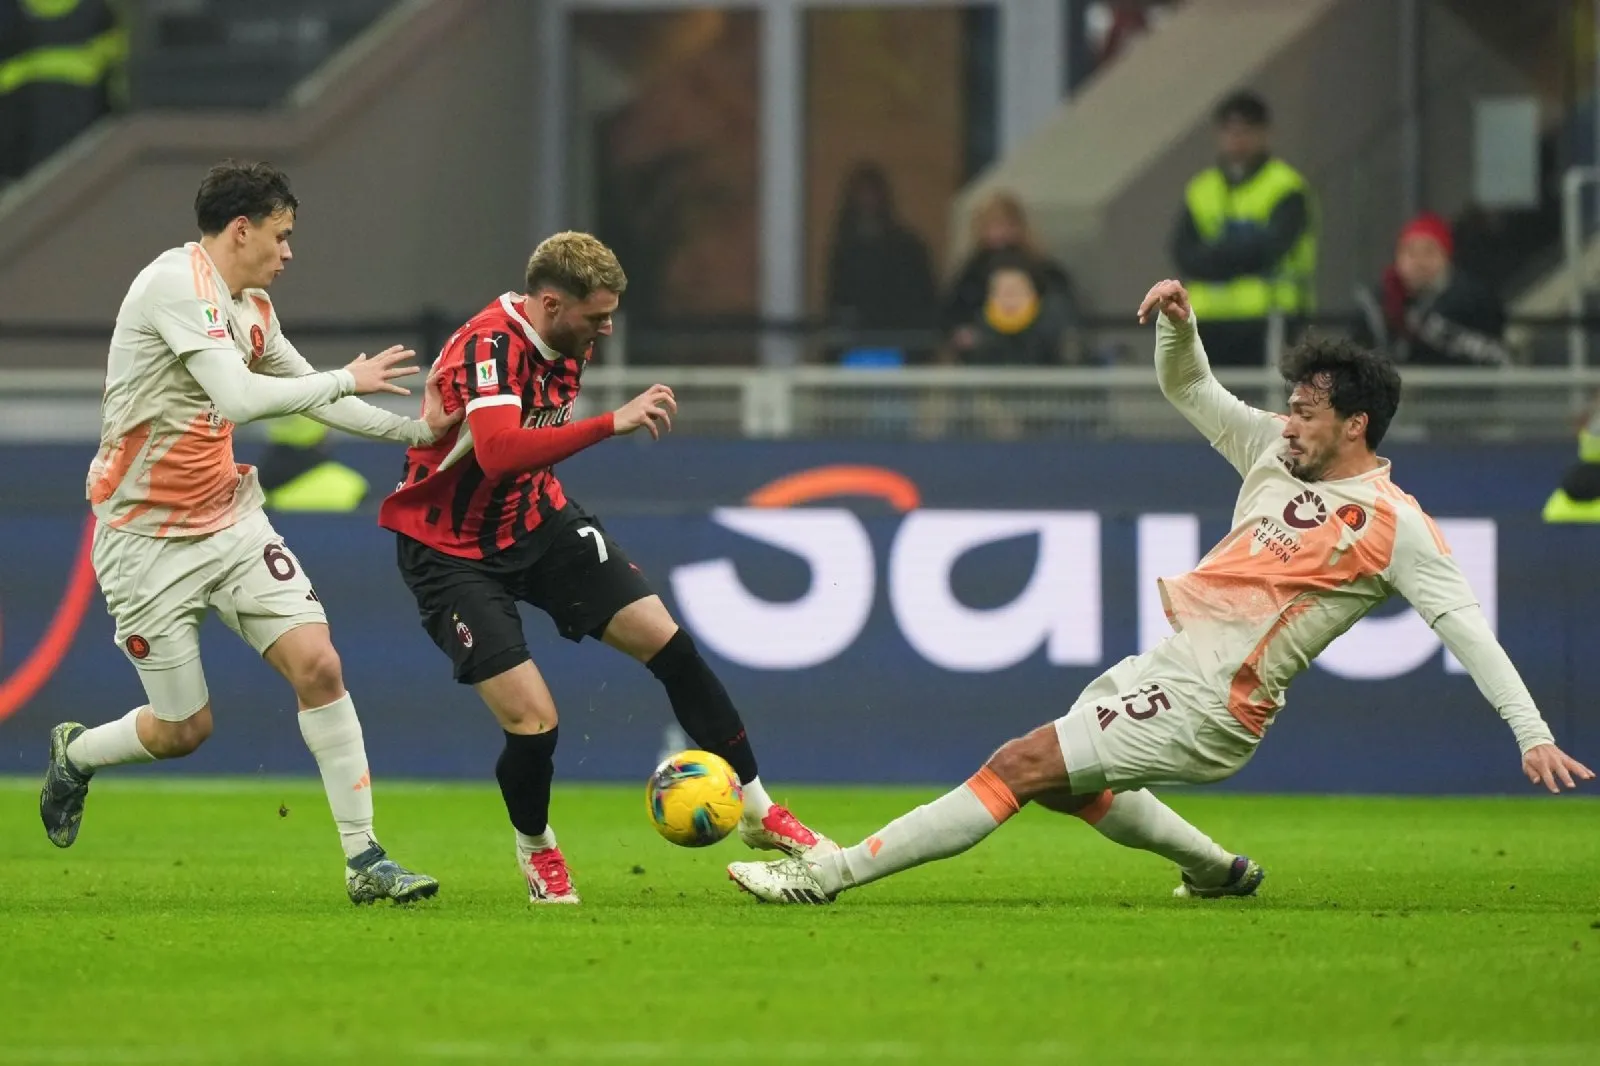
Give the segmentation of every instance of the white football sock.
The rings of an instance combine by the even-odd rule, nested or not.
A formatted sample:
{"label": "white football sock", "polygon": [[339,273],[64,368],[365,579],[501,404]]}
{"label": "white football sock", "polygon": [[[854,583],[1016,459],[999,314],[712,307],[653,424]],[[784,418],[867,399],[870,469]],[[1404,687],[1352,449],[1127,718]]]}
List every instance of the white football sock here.
{"label": "white football sock", "polygon": [[987,766],[961,786],[935,800],[901,816],[853,847],[809,858],[825,890],[831,893],[864,884],[924,863],[953,856],[976,845],[1020,808],[1014,794]]}
{"label": "white football sock", "polygon": [[557,846],[557,839],[552,827],[547,824],[546,828],[542,833],[535,836],[525,835],[519,831],[515,831],[519,858],[525,863],[530,854],[536,851],[548,850]]}
{"label": "white football sock", "polygon": [[138,736],[137,721],[141,713],[149,710],[148,706],[141,706],[130,711],[119,719],[87,730],[70,742],[65,752],[72,765],[87,774],[106,766],[156,761],[155,757],[144,746]]}
{"label": "white football sock", "polygon": [[1079,814],[1106,838],[1127,847],[1149,851],[1172,861],[1201,885],[1220,884],[1226,878],[1235,857],[1217,844],[1148,791],[1144,789],[1116,794],[1106,803],[1106,794]]}
{"label": "white football sock", "polygon": [[298,718],[302,736],[317,762],[346,858],[356,857],[377,842],[373,834],[373,805],[371,781],[361,726],[350,695],[346,694],[327,706],[300,711]]}
{"label": "white football sock", "polygon": [[743,819],[748,822],[759,823],[773,806],[773,802],[757,776],[742,784],[743,796]]}

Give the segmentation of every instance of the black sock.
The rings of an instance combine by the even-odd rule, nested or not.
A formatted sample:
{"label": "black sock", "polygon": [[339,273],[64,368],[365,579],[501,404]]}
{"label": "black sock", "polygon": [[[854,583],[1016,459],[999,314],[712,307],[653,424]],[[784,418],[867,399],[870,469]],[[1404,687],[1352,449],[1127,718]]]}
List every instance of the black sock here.
{"label": "black sock", "polygon": [[680,726],[699,748],[721,756],[730,764],[743,783],[757,777],[757,764],[739,714],[721,683],[701,656],[690,634],[681,628],[647,664],[651,672],[664,686]]}
{"label": "black sock", "polygon": [[505,734],[505,746],[496,763],[496,775],[511,822],[517,831],[527,836],[536,836],[546,831],[553,772],[553,753],[556,747],[559,726],[534,734]]}

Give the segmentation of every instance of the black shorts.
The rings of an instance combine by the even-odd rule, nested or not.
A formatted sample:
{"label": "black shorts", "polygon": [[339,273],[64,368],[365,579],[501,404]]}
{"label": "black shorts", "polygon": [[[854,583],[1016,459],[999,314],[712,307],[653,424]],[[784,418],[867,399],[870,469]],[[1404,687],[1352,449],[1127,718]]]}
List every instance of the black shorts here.
{"label": "black shorts", "polygon": [[417,601],[424,629],[453,662],[455,680],[474,685],[530,659],[517,605],[519,599],[550,615],[561,635],[576,642],[587,636],[599,639],[610,619],[625,606],[654,594],[648,582],[595,518],[571,500],[526,539],[485,559],[467,559],[444,553],[402,534],[398,536],[398,563],[403,577]]}

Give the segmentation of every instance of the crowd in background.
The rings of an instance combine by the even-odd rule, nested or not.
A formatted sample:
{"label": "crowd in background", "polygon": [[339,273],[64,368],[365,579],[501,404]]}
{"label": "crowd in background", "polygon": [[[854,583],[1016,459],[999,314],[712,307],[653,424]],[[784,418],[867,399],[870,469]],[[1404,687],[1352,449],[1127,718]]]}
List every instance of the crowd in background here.
{"label": "crowd in background", "polygon": [[[941,281],[927,245],[896,214],[890,181],[878,165],[862,161],[845,181],[832,237],[825,308],[829,324],[869,339],[831,349],[843,365],[1053,366],[1101,362],[1108,356],[1088,339],[1084,314],[1067,268],[1044,249],[1018,196],[1004,190],[989,192],[971,211],[967,254]],[[1191,179],[1176,210],[1166,269],[1188,282],[1214,366],[1260,366],[1266,361],[1272,323],[1281,322],[1285,340],[1293,340],[1316,310],[1314,299],[1318,225],[1315,190],[1291,163],[1272,153],[1269,104],[1245,90],[1227,97],[1216,109],[1217,161]],[[1453,225],[1431,211],[1408,222],[1396,237],[1393,261],[1351,296],[1357,311],[1344,329],[1404,365],[1494,367],[1512,363],[1503,300],[1489,284],[1456,266]],[[872,336],[929,335],[930,343],[873,342]]]}
{"label": "crowd in background", "polygon": [[[923,239],[896,214],[894,191],[883,166],[863,159],[848,176],[840,193],[825,276],[825,321],[850,340],[826,347],[833,360],[851,366],[917,365],[1034,366],[1098,364],[1116,359],[1115,351],[1094,342],[1069,272],[1042,244],[1019,197],[1003,190],[991,192],[972,209],[966,258],[941,271]],[[1318,227],[1315,190],[1291,163],[1272,152],[1270,106],[1252,92],[1239,92],[1222,101],[1215,111],[1217,161],[1190,180],[1175,215],[1168,263],[1151,267],[1188,281],[1214,365],[1262,365],[1269,350],[1268,332],[1276,321],[1291,340],[1313,313]],[[127,55],[126,13],[118,0],[0,0],[0,185],[32,168],[115,107]],[[1347,330],[1403,364],[1481,367],[1511,363],[1503,303],[1490,282],[1456,266],[1453,226],[1439,215],[1425,214],[1407,224],[1397,238],[1394,257],[1373,282],[1352,294],[1357,313]],[[1085,36],[1096,68],[1113,61],[1131,39],[1151,29],[1171,5],[1140,0],[1115,0],[1088,5]]]}

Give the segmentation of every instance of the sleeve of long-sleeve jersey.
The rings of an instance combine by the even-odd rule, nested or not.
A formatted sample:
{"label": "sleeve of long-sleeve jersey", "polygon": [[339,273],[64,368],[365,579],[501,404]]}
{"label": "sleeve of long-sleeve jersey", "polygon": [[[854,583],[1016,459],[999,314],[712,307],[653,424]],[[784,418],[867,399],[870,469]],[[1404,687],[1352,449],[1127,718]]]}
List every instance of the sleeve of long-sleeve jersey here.
{"label": "sleeve of long-sleeve jersey", "polygon": [[1554,743],[1553,735],[1538,710],[1532,696],[1516,668],[1490,628],[1480,607],[1472,605],[1447,612],[1436,619],[1433,628],[1443,642],[1464,666],[1485,698],[1511,728],[1521,752],[1525,753],[1535,746]]}
{"label": "sleeve of long-sleeve jersey", "polygon": [[[306,416],[332,428],[370,440],[401,443],[411,446],[431,443],[435,436],[424,421],[389,412],[355,396],[346,396],[329,404],[305,410]],[[264,354],[254,368],[258,373],[285,378],[299,378],[318,373],[276,327],[275,321]]]}
{"label": "sleeve of long-sleeve jersey", "polygon": [[481,469],[489,478],[499,478],[550,466],[614,434],[614,415],[610,412],[560,426],[544,427],[520,427],[520,410],[503,405],[481,405],[475,408],[469,404],[467,419],[473,442],[473,452]]}
{"label": "sleeve of long-sleeve jersey", "polygon": [[1470,674],[1482,694],[1511,727],[1523,753],[1535,745],[1552,742],[1550,731],[1538,712],[1530,693],[1491,629],[1475,594],[1434,521],[1419,509],[1402,506],[1396,522],[1395,544],[1388,580],[1430,626]]}
{"label": "sleeve of long-sleeve jersey", "polygon": [[240,424],[267,418],[307,412],[354,392],[354,377],[346,370],[316,373],[304,377],[280,378],[255,374],[246,369],[237,351],[210,349],[190,354],[185,361],[187,368],[204,390],[224,419]]}
{"label": "sleeve of long-sleeve jersey", "polygon": [[1282,422],[1279,417],[1246,404],[1223,387],[1212,374],[1200,337],[1193,312],[1187,322],[1174,323],[1164,314],[1158,314],[1155,358],[1158,378],[1163,394],[1242,475],[1281,437]]}

